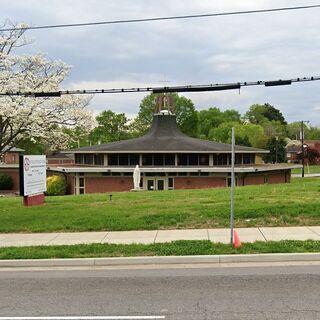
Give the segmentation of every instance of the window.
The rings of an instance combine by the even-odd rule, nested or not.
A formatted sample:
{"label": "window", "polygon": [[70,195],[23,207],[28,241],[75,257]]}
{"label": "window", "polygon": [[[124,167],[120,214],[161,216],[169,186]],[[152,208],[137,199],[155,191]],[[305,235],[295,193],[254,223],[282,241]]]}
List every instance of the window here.
{"label": "window", "polygon": [[153,159],[152,154],[143,154],[142,157],[142,165],[146,165],[151,166],[153,165]]}
{"label": "window", "polygon": [[175,155],[173,154],[164,154],[165,165],[168,166],[174,166],[175,164]]}
{"label": "window", "polygon": [[170,190],[174,189],[174,179],[172,178],[168,178],[168,189]]}
{"label": "window", "polygon": [[214,165],[227,165],[228,163],[228,155],[226,154],[219,154],[214,156]]}
{"label": "window", "polygon": [[125,153],[126,154],[119,154],[119,165],[125,166],[129,166],[128,165],[129,162],[128,161],[129,155]]}
{"label": "window", "polygon": [[189,165],[194,166],[198,166],[199,162],[199,158],[198,154],[192,154],[194,153],[190,154],[189,155]]}
{"label": "window", "polygon": [[243,154],[243,164],[253,164],[254,162],[255,155],[253,154]]}
{"label": "window", "polygon": [[199,165],[206,166],[210,165],[209,164],[209,154],[199,154]]}
{"label": "window", "polygon": [[104,165],[104,155],[102,154],[95,154],[94,157],[94,164],[97,165]]}
{"label": "window", "polygon": [[163,166],[164,164],[164,159],[163,154],[154,154],[154,165]]}
{"label": "window", "polygon": [[84,194],[85,192],[85,178],[84,173],[79,173],[79,194]]}
{"label": "window", "polygon": [[188,165],[188,155],[186,154],[178,154],[178,165]]}
{"label": "window", "polygon": [[133,166],[138,165],[139,165],[139,158],[140,160],[139,154],[129,154],[129,165]]}
{"label": "window", "polygon": [[93,165],[94,163],[94,158],[93,154],[84,154],[84,164],[86,164]]}
{"label": "window", "polygon": [[118,164],[118,154],[109,154],[108,157],[108,165],[115,166],[119,165]]}
{"label": "window", "polygon": [[83,154],[75,154],[75,163],[78,164],[82,164],[84,163],[84,159]]}
{"label": "window", "polygon": [[242,164],[242,154],[235,154],[235,164]]}

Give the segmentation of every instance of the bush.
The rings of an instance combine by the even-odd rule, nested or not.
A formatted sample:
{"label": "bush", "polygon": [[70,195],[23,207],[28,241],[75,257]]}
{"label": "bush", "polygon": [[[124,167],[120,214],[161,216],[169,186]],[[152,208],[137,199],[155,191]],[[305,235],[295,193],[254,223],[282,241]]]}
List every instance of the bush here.
{"label": "bush", "polygon": [[65,195],[66,193],[67,185],[65,180],[62,176],[54,175],[53,176],[49,176],[46,181],[47,183],[47,189],[46,194],[49,196],[61,195]]}
{"label": "bush", "polygon": [[13,186],[13,182],[12,177],[6,174],[0,173],[0,190],[11,190]]}

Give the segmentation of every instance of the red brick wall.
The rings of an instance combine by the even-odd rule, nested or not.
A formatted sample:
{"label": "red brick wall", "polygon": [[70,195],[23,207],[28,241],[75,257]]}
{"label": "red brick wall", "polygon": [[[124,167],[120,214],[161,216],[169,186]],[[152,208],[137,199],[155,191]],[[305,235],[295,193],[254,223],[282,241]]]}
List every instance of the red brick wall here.
{"label": "red brick wall", "polygon": [[68,175],[67,178],[67,194],[73,194],[75,193],[74,186],[75,188],[74,181],[75,177],[71,175]]}
{"label": "red brick wall", "polygon": [[285,172],[281,172],[283,173],[273,173],[268,175],[269,177],[269,183],[273,184],[280,183],[285,183],[286,181],[286,177]]}
{"label": "red brick wall", "polygon": [[102,193],[107,192],[126,191],[130,191],[130,189],[133,189],[133,181],[132,177],[85,177],[85,193]]}
{"label": "red brick wall", "polygon": [[20,190],[19,183],[19,168],[0,168],[0,173],[3,173],[8,175],[12,177],[13,181],[13,186],[12,191],[18,192]]}
{"label": "red brick wall", "polygon": [[222,187],[226,187],[226,178],[212,177],[178,177],[174,178],[174,188],[177,189],[200,189],[205,188]]}
{"label": "red brick wall", "polygon": [[[258,174],[260,175],[248,175],[244,177],[244,185],[253,185],[264,184],[264,175]],[[241,185],[243,185],[242,183]]]}
{"label": "red brick wall", "polygon": [[9,164],[19,164],[19,152],[6,152],[4,155],[4,163]]}

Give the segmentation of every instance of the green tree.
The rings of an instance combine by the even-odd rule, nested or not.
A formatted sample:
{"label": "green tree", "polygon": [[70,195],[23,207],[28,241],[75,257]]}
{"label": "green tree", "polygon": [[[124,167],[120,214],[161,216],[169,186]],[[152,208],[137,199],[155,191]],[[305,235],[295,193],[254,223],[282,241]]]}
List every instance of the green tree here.
{"label": "green tree", "polygon": [[90,133],[89,133],[81,127],[77,127],[73,128],[64,128],[65,135],[66,134],[70,136],[68,147],[68,148],[72,149],[74,148],[78,148],[82,147],[87,146],[90,144]]}
{"label": "green tree", "polygon": [[265,156],[264,158],[265,162],[270,163],[281,163],[286,162],[286,141],[281,137],[271,137],[267,142],[266,149],[270,151],[270,153],[266,155]]}
{"label": "green tree", "polygon": [[199,136],[202,138],[209,138],[209,133],[212,128],[216,128],[221,124],[224,122],[239,122],[240,124],[240,113],[237,111],[232,109],[230,110],[221,111],[219,108],[215,107],[211,108],[207,109],[209,110],[202,110],[198,112],[199,124]]}
{"label": "green tree", "polygon": [[248,123],[242,124],[244,125],[238,124],[236,127],[236,137],[237,135],[242,138],[240,139],[245,139],[245,137],[247,137],[251,146],[255,148],[260,148],[264,149],[266,146],[267,138],[264,132],[264,128],[260,125]]}
{"label": "green tree", "polygon": [[[198,130],[198,119],[196,110],[192,101],[183,96],[179,96],[178,94],[172,92],[174,110],[177,118],[177,123],[183,133],[190,136],[196,137]],[[152,122],[153,116],[156,110],[156,103],[158,94],[151,94],[143,98],[141,102],[139,111],[138,115],[135,119],[131,126],[132,131],[135,131],[139,135],[145,134],[149,129]]]}
{"label": "green tree", "polygon": [[273,121],[278,121],[283,125],[287,124],[284,117],[281,112],[281,111],[277,109],[273,106],[267,103],[266,103],[262,105],[260,104],[256,104],[252,105],[246,113],[244,117],[245,119],[254,124],[260,124],[266,120]]}
{"label": "green tree", "polygon": [[98,126],[94,128],[90,134],[89,138],[91,143],[95,144],[100,143],[106,143],[110,142],[117,141],[129,138],[128,127],[128,120],[124,113],[117,114],[110,110],[106,110],[97,115],[96,119]]}
{"label": "green tree", "polygon": [[[301,123],[302,122],[291,122],[293,123],[289,123],[287,126],[288,137],[293,140],[298,140],[300,139]],[[306,135],[308,129],[306,125],[304,123],[304,127],[305,135]]]}
{"label": "green tree", "polygon": [[232,127],[235,127],[235,137],[236,143],[240,145],[251,146],[257,148],[266,148],[267,137],[265,136],[263,127],[259,125],[250,124],[240,124],[236,122],[225,122],[220,124],[217,128],[212,128],[209,133],[209,139],[224,143],[231,143],[231,133]]}
{"label": "green tree", "polygon": [[307,131],[305,135],[305,139],[316,140],[320,140],[320,129],[319,127],[311,126],[310,126]]}

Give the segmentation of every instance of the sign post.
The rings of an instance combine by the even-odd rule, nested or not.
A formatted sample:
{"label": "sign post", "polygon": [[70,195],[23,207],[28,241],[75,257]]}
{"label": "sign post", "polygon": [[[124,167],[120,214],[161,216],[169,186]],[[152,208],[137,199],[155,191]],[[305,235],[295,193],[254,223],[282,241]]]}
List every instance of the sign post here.
{"label": "sign post", "polygon": [[46,157],[43,155],[21,155],[19,159],[20,188],[20,195],[23,196],[23,202],[25,206],[39,205],[44,203],[44,193],[46,190]]}
{"label": "sign post", "polygon": [[234,231],[233,233],[234,225],[234,196],[235,176],[234,168],[235,162],[235,129],[236,128],[232,127],[232,143],[231,162],[231,182],[230,191],[231,189],[230,196],[230,230],[231,234],[230,235],[230,239],[231,245],[233,244],[234,240]]}

